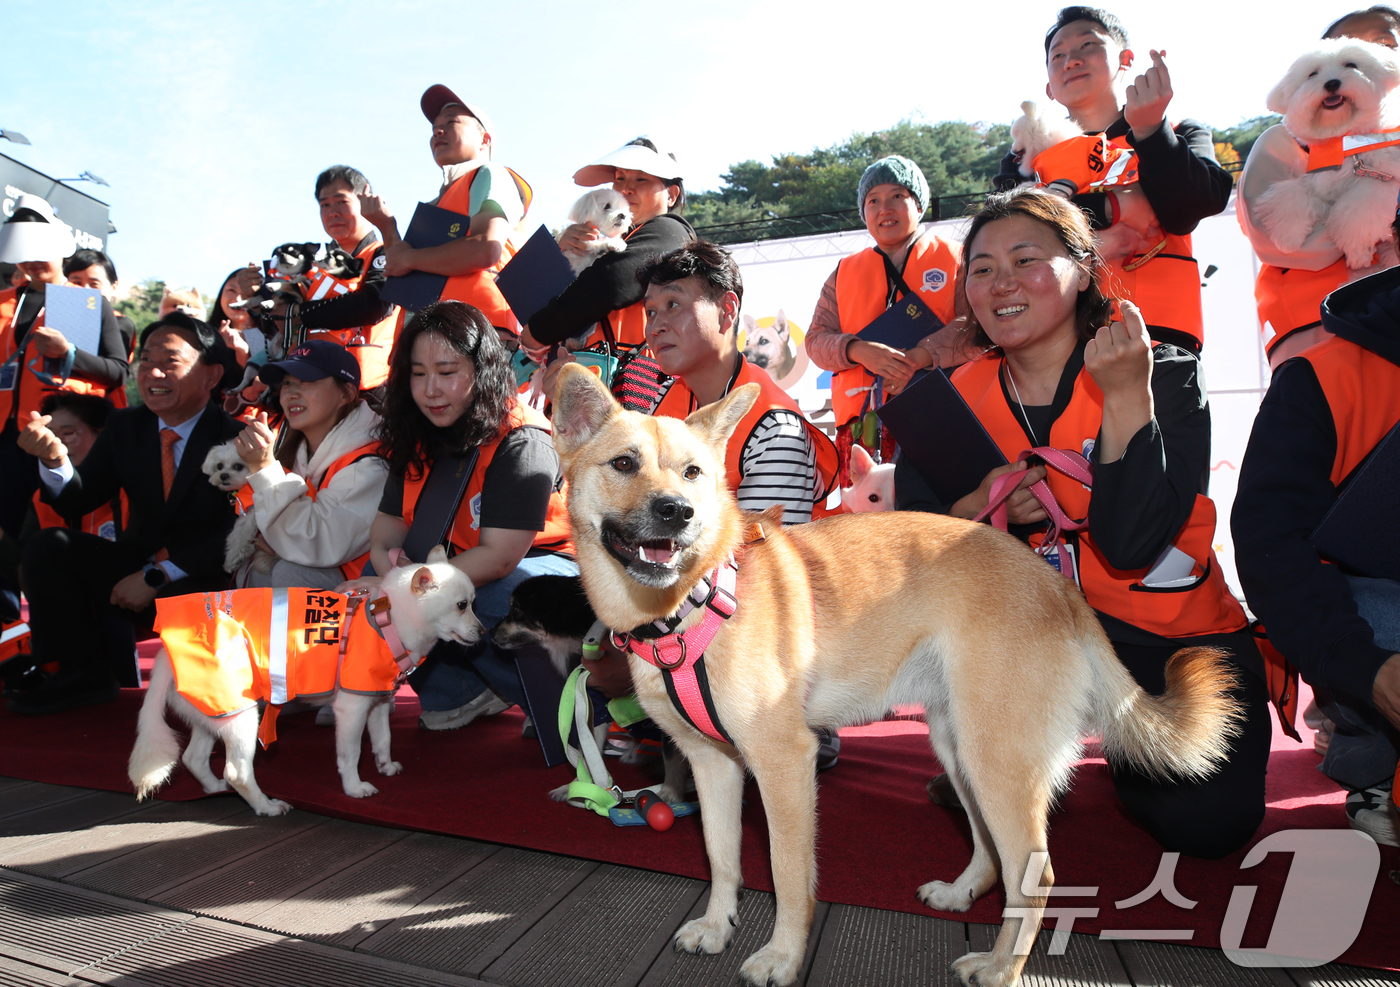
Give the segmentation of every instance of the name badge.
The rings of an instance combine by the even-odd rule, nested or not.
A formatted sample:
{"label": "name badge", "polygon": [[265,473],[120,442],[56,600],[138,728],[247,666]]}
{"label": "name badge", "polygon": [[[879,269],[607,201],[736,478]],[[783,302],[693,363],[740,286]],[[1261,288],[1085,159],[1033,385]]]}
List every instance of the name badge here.
{"label": "name badge", "polygon": [[1060,543],[1045,553],[1043,557],[1055,570],[1068,578],[1072,579],[1077,586],[1081,586],[1079,570],[1074,546],[1068,543]]}
{"label": "name badge", "polygon": [[0,365],[0,391],[8,391],[14,389],[17,377],[18,365],[16,361],[12,360]]}

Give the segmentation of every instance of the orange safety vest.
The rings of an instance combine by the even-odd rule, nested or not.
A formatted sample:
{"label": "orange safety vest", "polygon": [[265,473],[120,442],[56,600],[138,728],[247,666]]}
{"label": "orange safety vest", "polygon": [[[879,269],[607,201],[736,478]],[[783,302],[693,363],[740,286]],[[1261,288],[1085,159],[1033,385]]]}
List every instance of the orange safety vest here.
{"label": "orange safety vest", "polygon": [[[605,318],[616,355],[626,357],[646,347],[647,343],[645,332],[646,328],[645,300],[641,299],[629,306],[611,311]],[[602,324],[597,324],[588,337],[584,348],[602,350],[609,340]],[[638,226],[629,231],[623,239],[628,239],[642,227]]]}
{"label": "orange safety vest", "polygon": [[[1248,625],[1243,609],[1227,588],[1212,546],[1216,523],[1215,505],[1207,496],[1197,494],[1191,515],[1172,544],[1196,561],[1192,584],[1178,588],[1149,588],[1141,582],[1151,569],[1119,570],[1108,565],[1088,529],[1078,532],[1078,558],[1082,590],[1091,606],[1143,630],[1171,639],[1237,631]],[[963,366],[954,373],[951,380],[1007,459],[1014,462],[1030,444],[1004,396],[1000,379],[1004,358],[991,356]],[[1079,372],[1069,404],[1052,427],[1047,445],[1077,452],[1098,435],[1103,417],[1103,394],[1086,370]],[[1091,494],[1085,486],[1052,470],[1046,479],[1059,505],[1071,519],[1087,518]],[[1039,545],[1042,533],[1031,536],[1032,546]]]}
{"label": "orange safety vest", "polygon": [[[813,506],[821,505],[834,488],[839,470],[839,456],[836,446],[826,434],[803,415],[795,400],[780,387],[765,370],[758,368],[740,355],[742,365],[727,393],[748,383],[759,383],[761,391],[752,408],[736,426],[726,448],[725,466],[730,489],[736,493],[743,478],[741,460],[744,447],[761,420],[772,410],[783,409],[796,413],[802,420],[816,453],[816,467],[820,492]],[[697,399],[683,381],[677,377],[654,411],[654,415],[684,419],[697,409]]]}
{"label": "orange safety vest", "polygon": [[[511,432],[521,427],[537,428],[547,433],[551,431],[549,421],[542,413],[516,398],[513,402],[504,428],[496,439],[479,447],[479,454],[449,536],[449,555],[459,554],[477,546],[480,538],[480,504],[486,473],[500,443]],[[556,490],[550,497],[543,529],[535,535],[532,547],[569,555],[573,554],[565,494]],[[411,470],[404,480],[403,521],[411,526],[416,505],[427,477],[427,469],[416,475]]]}
{"label": "orange safety vest", "polygon": [[[873,248],[866,248],[843,259],[837,267],[835,288],[839,322],[842,333],[858,333],[886,311],[888,292],[884,257]],[[954,285],[962,248],[926,230],[911,247],[902,274],[905,287],[923,302],[945,326],[954,316]],[[835,422],[839,428],[865,413],[869,395],[868,388],[874,384],[875,377],[861,365],[834,373],[832,379],[832,404]]]}
{"label": "orange safety vest", "polygon": [[[342,330],[308,329],[306,339],[328,339],[337,342],[354,355],[361,368],[360,389],[366,391],[387,382],[390,356],[399,324],[399,309],[395,305],[384,319],[368,327],[358,327]],[[362,271],[359,277],[349,281],[334,278],[318,270],[314,273],[319,276],[305,289],[307,300],[316,300],[332,293],[342,295],[357,289],[367,273],[374,253],[381,247],[381,243],[375,239],[355,255],[362,263]]]}
{"label": "orange safety vest", "polygon": [[[379,444],[375,441],[350,450],[332,462],[325,471],[320,482],[314,486],[307,482],[307,494],[313,501],[320,490],[330,483],[333,477],[342,469],[365,458],[382,457]],[[370,552],[367,551],[361,555],[340,565],[341,572],[346,580],[359,578],[370,558]]]}
{"label": "orange safety vest", "polygon": [[0,292],[0,366],[13,363],[14,388],[0,390],[0,426],[13,419],[21,424],[27,422],[29,411],[38,412],[45,395],[61,391],[102,396],[121,388],[110,388],[72,375],[61,383],[49,384],[40,379],[30,367],[31,362],[38,369],[42,369],[42,359],[34,347],[32,329],[44,326],[44,314],[42,310],[34,321],[22,354],[17,352],[20,341],[16,337],[16,322],[19,308],[18,289],[12,288]]}
{"label": "orange safety vest", "polygon": [[[126,491],[119,491],[120,519],[114,516],[112,503],[105,503],[94,511],[82,517],[76,530],[103,538],[110,541],[115,541],[119,533],[119,521],[124,522],[129,516]],[[42,501],[40,493],[36,491],[33,500],[34,507],[41,529],[60,527],[69,527],[68,522],[49,505]]]}
{"label": "orange safety vest", "polygon": [[[515,238],[524,222],[524,214],[503,247],[501,256],[496,264],[489,268],[449,277],[438,300],[460,300],[473,305],[482,311],[493,326],[519,333],[519,323],[505,299],[495,285],[496,275],[514,255],[518,248]],[[437,203],[440,208],[468,216],[470,207],[470,187],[477,174],[477,169],[455,181],[443,192]],[[512,170],[507,168],[519,191],[527,214],[532,198],[532,190],[522,177]]]}
{"label": "orange safety vest", "polygon": [[[1153,340],[1172,343],[1199,353],[1203,342],[1203,320],[1200,292],[1201,281],[1199,266],[1194,256],[1191,236],[1166,233],[1162,242],[1150,252],[1104,267],[1102,290],[1111,297],[1130,300],[1140,309]],[[1136,175],[1136,157],[1124,136],[1109,140],[1102,134],[1070,139],[1036,156],[1037,181],[1043,185],[1059,180],[1073,181],[1080,192],[1105,190],[1107,186],[1128,184],[1127,174]]]}
{"label": "orange safety vest", "polygon": [[1329,480],[1339,489],[1344,482],[1400,420],[1400,366],[1373,352],[1339,336],[1332,336],[1303,351],[1294,359],[1307,360],[1312,366],[1332,413],[1338,444]]}
{"label": "orange safety vest", "polygon": [[247,710],[262,699],[276,707],[294,699],[325,699],[337,689],[364,695],[393,695],[400,670],[387,644],[367,620],[365,605],[349,613],[349,596],[310,588],[264,588],[221,591],[157,599],[155,627],[172,662],[177,691],[205,715],[220,717]]}
{"label": "orange safety vest", "polygon": [[1297,330],[1318,325],[1320,321],[1320,306],[1326,296],[1349,280],[1350,272],[1343,259],[1319,271],[1313,271],[1262,264],[1256,279],[1255,294],[1259,320],[1267,354],[1281,341]]}
{"label": "orange safety vest", "polygon": [[1340,166],[1346,157],[1400,144],[1400,130],[1368,134],[1346,135],[1323,140],[1307,146],[1308,161],[1307,168],[1309,172],[1324,168]]}

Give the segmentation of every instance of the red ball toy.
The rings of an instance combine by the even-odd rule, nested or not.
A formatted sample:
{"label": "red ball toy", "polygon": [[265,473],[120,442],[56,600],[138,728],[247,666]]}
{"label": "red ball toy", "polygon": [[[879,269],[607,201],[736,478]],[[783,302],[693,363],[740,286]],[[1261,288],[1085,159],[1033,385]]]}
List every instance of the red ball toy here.
{"label": "red ball toy", "polygon": [[644,790],[636,795],[635,802],[635,809],[653,830],[660,831],[670,830],[675,818],[672,808],[652,790]]}

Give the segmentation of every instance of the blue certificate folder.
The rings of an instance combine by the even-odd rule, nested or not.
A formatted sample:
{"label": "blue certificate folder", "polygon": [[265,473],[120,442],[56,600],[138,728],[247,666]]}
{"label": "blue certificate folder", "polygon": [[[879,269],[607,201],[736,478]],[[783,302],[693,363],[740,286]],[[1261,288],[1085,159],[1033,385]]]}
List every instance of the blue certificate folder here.
{"label": "blue certificate folder", "polygon": [[920,299],[910,292],[856,334],[862,339],[883,344],[905,352],[912,348],[925,337],[943,327],[942,323]]}
{"label": "blue certificate folder", "polygon": [[103,305],[102,296],[98,290],[68,285],[50,285],[45,286],[44,315],[44,326],[60,331],[68,341],[78,349],[95,354],[99,351]]}
{"label": "blue certificate folder", "polygon": [[1007,460],[945,373],[930,372],[878,409],[879,416],[901,447],[902,453],[943,503],[949,505],[977,488],[990,470],[1006,464]]}
{"label": "blue certificate folder", "polygon": [[[469,230],[470,217],[425,203],[419,203],[403,239],[413,247],[422,248],[438,246],[466,236]],[[447,281],[447,276],[420,271],[413,271],[406,275],[387,278],[380,294],[381,298],[410,311],[417,311],[438,300]]]}
{"label": "blue certificate folder", "polygon": [[1367,577],[1400,580],[1400,517],[1396,512],[1396,490],[1400,488],[1400,423],[1382,440],[1357,470],[1311,536],[1312,544],[1321,554]]}
{"label": "blue certificate folder", "polygon": [[542,224],[498,274],[496,284],[522,326],[573,282],[575,276],[569,262],[546,227]]}

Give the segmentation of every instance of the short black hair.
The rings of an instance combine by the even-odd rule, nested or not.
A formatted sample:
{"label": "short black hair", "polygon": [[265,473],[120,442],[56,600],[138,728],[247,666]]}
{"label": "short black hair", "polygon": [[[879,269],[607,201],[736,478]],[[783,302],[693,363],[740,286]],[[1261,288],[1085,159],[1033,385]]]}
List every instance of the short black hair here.
{"label": "short black hair", "polygon": [[345,182],[355,194],[365,193],[369,188],[369,183],[365,175],[355,168],[345,165],[333,165],[320,173],[316,180],[315,187],[315,197],[319,199],[320,193],[329,185],[336,182]]}
{"label": "short black hair", "polygon": [[76,251],[63,261],[62,270],[65,277],[94,266],[102,266],[110,283],[116,284],[118,277],[114,264],[106,254],[99,250],[83,248]]}
{"label": "short black hair", "polygon": [[1069,23],[1080,20],[1086,20],[1097,24],[1123,49],[1131,48],[1126,30],[1119,18],[1106,10],[1085,6],[1069,6],[1061,9],[1053,26],[1047,31],[1044,41],[1045,52],[1048,59],[1052,40],[1055,35]]}
{"label": "short black hair", "polygon": [[216,329],[208,323],[194,318],[177,309],[145,328],[140,335],[138,353],[143,349],[149,337],[155,332],[163,328],[172,328],[181,330],[193,337],[187,340],[200,354],[200,362],[212,366],[221,366],[225,374],[217,388],[234,386],[243,376],[233,352]]}
{"label": "short black hair", "polygon": [[1392,30],[1400,31],[1400,11],[1388,6],[1379,4],[1363,9],[1355,10],[1339,18],[1328,27],[1321,37],[1325,40],[1345,36],[1338,33],[1341,27],[1348,21],[1365,17],[1376,17],[1385,21]]}
{"label": "short black hair", "polygon": [[106,420],[115,407],[112,401],[100,395],[67,391],[56,391],[45,396],[40,405],[40,412],[44,415],[52,415],[55,411],[65,410],[70,412],[88,427],[95,431],[101,430],[105,426]]}
{"label": "short black hair", "polygon": [[[683,214],[685,205],[685,192],[683,180],[680,176],[655,175],[668,186],[674,185],[681,189],[676,201],[667,211],[676,214]],[[679,166],[674,154],[670,152],[662,152],[651,139],[645,136],[641,136],[627,142],[626,146],[643,146],[658,154],[669,158]]]}
{"label": "short black hair", "polygon": [[644,263],[635,276],[644,290],[651,285],[668,285],[694,276],[706,283],[705,296],[716,303],[728,292],[734,292],[742,306],[743,286],[740,271],[731,254],[722,247],[704,239],[692,239],[679,248]]}

